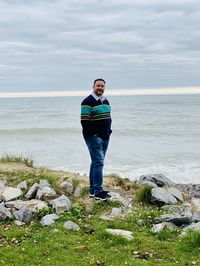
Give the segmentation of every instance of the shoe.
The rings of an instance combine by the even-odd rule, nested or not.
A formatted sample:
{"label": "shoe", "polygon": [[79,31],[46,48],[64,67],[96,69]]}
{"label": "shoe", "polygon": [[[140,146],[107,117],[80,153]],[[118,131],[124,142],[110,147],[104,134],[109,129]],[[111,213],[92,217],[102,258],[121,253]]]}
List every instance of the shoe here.
{"label": "shoe", "polygon": [[91,193],[89,193],[89,197],[92,198],[96,197],[95,196],[94,192],[93,194]]}
{"label": "shoe", "polygon": [[96,194],[95,195],[95,200],[98,200],[105,201],[107,200],[112,197],[105,192],[106,191],[102,191]]}

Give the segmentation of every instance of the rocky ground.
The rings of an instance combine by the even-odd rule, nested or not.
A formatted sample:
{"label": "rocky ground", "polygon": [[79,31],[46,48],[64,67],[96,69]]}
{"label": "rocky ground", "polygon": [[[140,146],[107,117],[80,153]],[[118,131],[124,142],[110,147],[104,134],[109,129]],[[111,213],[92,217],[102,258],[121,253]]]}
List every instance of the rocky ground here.
{"label": "rocky ground", "polygon": [[[95,230],[92,226],[88,224],[92,216],[94,216],[94,208],[98,209],[97,205],[102,204],[89,197],[88,177],[73,173],[30,167],[22,163],[4,162],[0,164],[0,220],[4,224],[15,224],[18,228],[30,227],[38,221],[43,228],[52,228],[55,233],[61,231],[60,224],[61,222],[64,229],[76,232],[82,230],[87,231],[92,234]],[[172,232],[176,231],[179,237],[185,236],[188,232],[200,230],[200,185],[196,184],[176,184],[171,180],[161,174],[156,174],[152,175],[142,176],[135,182],[113,175],[104,177],[104,189],[109,190],[111,197],[108,203],[103,203],[111,208],[104,208],[98,214],[95,219],[109,224],[108,228],[104,228],[105,234],[123,238],[127,241],[134,241],[134,232],[131,226],[122,227],[117,221],[129,221],[133,214],[142,208],[149,206],[156,209],[156,216],[150,223],[147,217],[139,217],[133,219],[136,225],[142,228],[149,227],[149,232],[153,234],[161,234],[162,231]],[[150,266],[152,262],[150,253],[144,254],[136,250],[132,255],[132,259],[139,259],[143,261],[150,260]],[[0,246],[2,246],[5,238],[0,235]],[[191,265],[199,265],[198,264],[198,255]],[[163,259],[156,261],[155,258],[154,263],[163,263]],[[84,214],[84,224],[79,218]],[[96,263],[96,265],[110,265],[105,263],[101,264]],[[78,218],[73,220],[73,213]],[[127,265],[141,265],[139,264],[130,264],[127,261]],[[55,225],[60,221],[58,228]],[[191,264],[178,264],[181,265],[189,265]]]}

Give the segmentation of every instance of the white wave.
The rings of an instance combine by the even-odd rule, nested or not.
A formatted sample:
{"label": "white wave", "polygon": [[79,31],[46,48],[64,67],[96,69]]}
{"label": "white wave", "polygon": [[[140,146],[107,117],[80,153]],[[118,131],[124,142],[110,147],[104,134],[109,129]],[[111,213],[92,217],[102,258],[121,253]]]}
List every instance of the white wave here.
{"label": "white wave", "polygon": [[[148,88],[122,89],[110,89],[106,90],[105,94],[109,96],[132,95],[167,95],[188,94],[200,94],[200,87],[173,87],[169,88]],[[0,93],[0,98],[8,98],[27,97],[56,97],[83,96],[87,96],[90,91],[82,90],[74,90],[72,91],[54,91],[32,92],[20,92]]]}

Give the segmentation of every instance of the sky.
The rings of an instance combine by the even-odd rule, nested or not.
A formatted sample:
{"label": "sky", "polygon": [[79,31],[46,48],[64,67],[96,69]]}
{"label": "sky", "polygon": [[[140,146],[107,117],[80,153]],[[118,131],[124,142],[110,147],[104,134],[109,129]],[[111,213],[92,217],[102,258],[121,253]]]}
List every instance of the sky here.
{"label": "sky", "polygon": [[74,91],[85,90],[92,87],[93,80],[100,77],[107,81],[107,88],[113,89],[129,89],[184,88],[192,89],[200,86],[200,0],[194,0],[91,0],[0,0],[0,93],[17,92],[23,92]]}

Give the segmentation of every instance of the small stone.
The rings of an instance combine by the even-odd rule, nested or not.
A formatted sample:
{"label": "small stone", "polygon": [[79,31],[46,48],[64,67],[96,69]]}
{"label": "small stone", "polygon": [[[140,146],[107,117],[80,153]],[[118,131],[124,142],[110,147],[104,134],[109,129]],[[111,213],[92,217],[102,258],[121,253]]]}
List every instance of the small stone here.
{"label": "small stone", "polygon": [[40,199],[51,198],[55,198],[53,197],[57,196],[57,194],[54,189],[48,186],[45,186],[37,190],[36,199]]}
{"label": "small stone", "polygon": [[8,220],[13,219],[13,217],[10,211],[4,207],[2,205],[0,208],[0,221],[4,221]]}
{"label": "small stone", "polygon": [[57,219],[59,219],[59,216],[55,214],[47,214],[49,215],[45,215],[41,220],[41,224],[44,226],[48,226],[54,224]]}
{"label": "small stone", "polygon": [[161,223],[153,225],[152,229],[150,230],[154,233],[157,233],[164,230],[165,229],[173,230],[178,229],[180,228],[178,227],[174,224],[170,222],[164,222],[162,223]]}
{"label": "small stone", "polygon": [[132,233],[133,232],[125,230],[117,229],[106,229],[106,232],[111,233],[109,234],[121,236],[127,239],[127,240],[131,240],[133,238]]}
{"label": "small stone", "polygon": [[60,188],[65,192],[70,195],[73,193],[73,186],[70,182],[66,181],[64,181],[60,184]]}
{"label": "small stone", "polygon": [[151,198],[152,203],[156,202],[160,202],[166,204],[173,204],[177,203],[177,202],[176,198],[167,191],[164,189],[160,187],[156,187],[151,190],[152,200]]}
{"label": "small stone", "polygon": [[50,185],[48,180],[46,179],[41,179],[39,183],[39,185],[40,189],[44,187],[51,187],[51,185]]}
{"label": "small stone", "polygon": [[183,198],[181,191],[175,188],[171,187],[166,190],[178,200],[182,202],[184,201]]}
{"label": "small stone", "polygon": [[17,185],[17,189],[18,188],[22,190],[26,190],[28,186],[27,185],[27,181],[25,180],[21,182]]}
{"label": "small stone", "polygon": [[55,199],[50,202],[50,206],[51,204],[52,206],[55,210],[57,214],[61,214],[60,213],[70,209],[72,205],[71,201],[67,196],[63,195],[59,196],[61,197]]}
{"label": "small stone", "polygon": [[16,220],[13,222],[18,226],[22,226],[26,224],[26,223]]}
{"label": "small stone", "polygon": [[64,223],[64,227],[71,230],[78,231],[80,230],[80,227],[75,223],[69,220],[70,221],[68,221]]}

